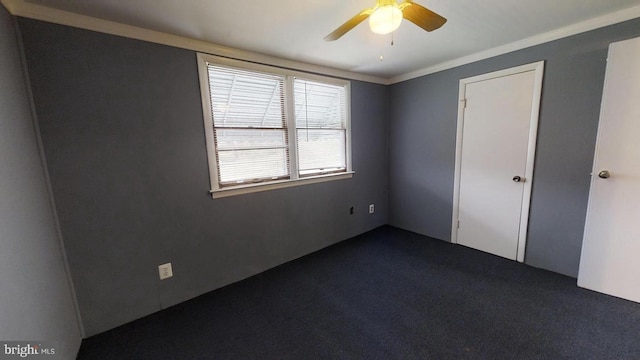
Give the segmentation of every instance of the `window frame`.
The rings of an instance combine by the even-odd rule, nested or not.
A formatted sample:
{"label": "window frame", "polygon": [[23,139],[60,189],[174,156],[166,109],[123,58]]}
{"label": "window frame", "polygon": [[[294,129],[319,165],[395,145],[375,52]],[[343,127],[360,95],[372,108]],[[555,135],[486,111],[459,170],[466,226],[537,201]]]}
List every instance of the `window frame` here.
{"label": "window frame", "polygon": [[[350,81],[261,64],[254,63],[207,54],[197,52],[197,59],[207,153],[210,184],[210,193],[214,199],[224,197],[316,183],[337,180],[352,178],[353,174],[351,156],[351,104]],[[209,83],[208,64],[276,75],[285,77],[284,89],[285,93],[284,99],[285,105],[285,124],[288,135],[289,171],[289,179],[282,179],[221,187],[218,181],[219,176],[214,135],[214,122],[213,118]],[[345,162],[346,167],[344,171],[301,177],[299,175],[297,132],[295,114],[294,82],[295,78],[329,84],[344,87],[345,93],[344,109],[345,145]]]}

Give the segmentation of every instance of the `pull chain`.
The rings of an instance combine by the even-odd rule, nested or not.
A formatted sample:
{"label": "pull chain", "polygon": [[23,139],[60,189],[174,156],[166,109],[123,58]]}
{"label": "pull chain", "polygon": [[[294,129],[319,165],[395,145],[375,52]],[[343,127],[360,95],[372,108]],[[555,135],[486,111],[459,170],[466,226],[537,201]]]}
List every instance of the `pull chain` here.
{"label": "pull chain", "polygon": [[[393,32],[391,32],[391,41],[390,45],[393,46],[394,46],[394,35],[395,31]],[[379,61],[383,61],[384,59],[383,55],[380,55],[379,60]]]}

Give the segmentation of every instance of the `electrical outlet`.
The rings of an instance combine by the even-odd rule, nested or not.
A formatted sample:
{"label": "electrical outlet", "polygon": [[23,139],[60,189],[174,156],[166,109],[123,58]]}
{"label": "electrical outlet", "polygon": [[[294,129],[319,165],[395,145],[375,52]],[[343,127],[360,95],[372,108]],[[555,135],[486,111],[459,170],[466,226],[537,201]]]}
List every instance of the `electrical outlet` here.
{"label": "electrical outlet", "polygon": [[171,263],[168,263],[161,265],[158,267],[160,280],[163,280],[169,278],[173,276],[172,267]]}
{"label": "electrical outlet", "polygon": [[375,209],[374,204],[370,204],[369,207],[369,212],[370,214],[374,213]]}

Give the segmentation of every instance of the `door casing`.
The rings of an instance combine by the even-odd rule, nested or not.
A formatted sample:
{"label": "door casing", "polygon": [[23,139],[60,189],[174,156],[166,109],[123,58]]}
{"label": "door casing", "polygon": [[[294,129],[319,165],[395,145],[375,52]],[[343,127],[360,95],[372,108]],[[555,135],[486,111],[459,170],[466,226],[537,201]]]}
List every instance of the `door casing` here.
{"label": "door casing", "polygon": [[533,71],[535,76],[532,103],[529,135],[524,185],[518,239],[518,247],[516,259],[519,262],[524,262],[527,233],[533,176],[540,104],[544,66],[544,61],[533,63],[502,70],[467,78],[461,79],[459,87],[456,145],[456,152],[454,184],[451,242],[458,243],[457,239],[459,211],[461,170],[462,163],[464,114],[466,102],[465,97],[467,84],[527,72]]}

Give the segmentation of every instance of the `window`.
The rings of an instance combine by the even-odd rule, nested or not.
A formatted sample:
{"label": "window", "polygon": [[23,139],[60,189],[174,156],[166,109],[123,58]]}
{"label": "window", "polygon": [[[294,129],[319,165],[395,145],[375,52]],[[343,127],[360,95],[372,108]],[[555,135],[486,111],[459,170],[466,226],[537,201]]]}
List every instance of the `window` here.
{"label": "window", "polygon": [[345,125],[345,87],[318,82],[295,78],[294,85],[296,132],[298,155],[298,168],[300,176],[314,175],[333,172],[341,172],[346,170],[346,141],[347,131]]}
{"label": "window", "polygon": [[349,85],[347,81],[317,76],[202,54],[198,54],[198,58],[209,162],[211,193],[217,197],[303,184],[352,177],[350,164]]}

